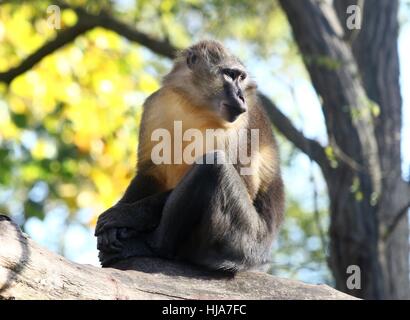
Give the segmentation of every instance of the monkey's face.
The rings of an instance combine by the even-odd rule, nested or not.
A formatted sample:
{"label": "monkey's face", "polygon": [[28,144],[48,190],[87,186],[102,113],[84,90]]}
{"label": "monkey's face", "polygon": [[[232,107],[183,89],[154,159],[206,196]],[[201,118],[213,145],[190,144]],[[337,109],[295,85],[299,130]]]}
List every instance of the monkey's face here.
{"label": "monkey's face", "polygon": [[184,51],[180,62],[187,71],[184,86],[186,92],[189,96],[190,100],[202,108],[210,109],[219,118],[229,122],[233,122],[242,114],[248,111],[248,95],[253,94],[256,87],[254,82],[250,80],[243,64],[234,56],[227,51],[219,42],[213,41],[202,41]]}
{"label": "monkey's face", "polygon": [[226,121],[231,122],[235,121],[241,114],[247,111],[248,107],[245,97],[245,81],[247,77],[247,74],[244,69],[236,65],[226,65],[219,68],[219,77],[222,82],[222,94],[216,102],[217,103],[217,107],[221,115]]}
{"label": "monkey's face", "polygon": [[247,73],[243,65],[238,62],[235,57],[228,57],[216,64],[200,62],[204,57],[197,56],[193,53],[187,57],[187,63],[192,73],[192,79],[197,91],[197,96],[203,99],[201,105],[208,108],[217,113],[217,115],[226,121],[233,122],[242,114],[248,110],[246,90],[248,85]]}

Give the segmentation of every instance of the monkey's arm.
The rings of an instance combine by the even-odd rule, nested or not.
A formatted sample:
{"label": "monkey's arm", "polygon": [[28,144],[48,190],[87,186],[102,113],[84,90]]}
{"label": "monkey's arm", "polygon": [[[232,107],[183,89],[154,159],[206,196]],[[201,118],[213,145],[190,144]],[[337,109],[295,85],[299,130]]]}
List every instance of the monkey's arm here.
{"label": "monkey's arm", "polygon": [[146,232],[154,229],[158,224],[161,217],[162,209],[170,192],[170,191],[152,195],[132,203],[120,202],[107,210],[99,216],[95,232],[97,236],[113,228],[129,228],[139,232]]}
{"label": "monkey's arm", "polygon": [[256,197],[253,203],[255,209],[262,218],[266,221],[268,225],[275,229],[282,223],[284,210],[284,189],[283,182],[280,175],[276,175],[269,183],[265,189],[261,190],[257,193]]}
{"label": "monkey's arm", "polygon": [[122,203],[120,202],[100,215],[97,224],[95,234],[97,237],[97,248],[102,251],[107,252],[117,252],[122,250],[127,239],[136,238],[139,234],[151,231],[159,224],[161,217],[162,209],[170,192],[164,192],[156,194],[132,203]]}
{"label": "monkey's arm", "polygon": [[115,205],[100,215],[98,219],[95,234],[97,237],[99,251],[114,252],[119,250],[123,247],[123,243],[125,239],[131,238],[142,232],[149,232],[157,226],[161,218],[162,209],[170,192],[161,192],[158,184],[153,177],[138,174],[131,182],[126,191],[122,199]]}
{"label": "monkey's arm", "polygon": [[[146,220],[147,228],[150,229],[152,222],[158,220],[155,217],[159,215],[167,197],[168,192],[160,192],[162,191],[159,184],[155,178],[151,176],[138,173],[131,181],[123,197],[118,202],[118,203],[100,215],[97,224],[95,234],[98,235],[110,228],[119,227],[127,227],[142,231],[146,228],[144,225]],[[151,213],[154,217],[150,217]]]}

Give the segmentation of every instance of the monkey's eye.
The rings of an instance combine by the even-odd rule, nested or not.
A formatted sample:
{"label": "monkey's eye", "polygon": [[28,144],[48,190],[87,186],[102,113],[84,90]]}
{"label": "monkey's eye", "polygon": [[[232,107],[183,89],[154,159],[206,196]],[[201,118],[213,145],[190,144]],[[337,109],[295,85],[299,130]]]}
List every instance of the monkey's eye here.
{"label": "monkey's eye", "polygon": [[244,80],[246,77],[246,73],[239,69],[229,68],[224,68],[223,70],[222,68],[222,73],[227,77],[231,79],[231,80],[235,80],[239,78],[239,80]]}
{"label": "monkey's eye", "polygon": [[226,68],[222,70],[223,74],[233,80],[237,79],[236,78],[236,72],[235,74],[234,69],[233,69]]}

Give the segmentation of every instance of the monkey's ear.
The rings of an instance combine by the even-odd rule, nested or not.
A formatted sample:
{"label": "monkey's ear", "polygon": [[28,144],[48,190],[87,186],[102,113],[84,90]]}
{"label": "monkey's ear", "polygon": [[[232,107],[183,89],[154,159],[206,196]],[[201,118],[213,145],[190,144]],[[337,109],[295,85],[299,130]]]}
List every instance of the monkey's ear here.
{"label": "monkey's ear", "polygon": [[196,64],[198,60],[198,56],[191,50],[189,50],[187,54],[187,56],[186,61],[189,68],[192,69],[195,64]]}

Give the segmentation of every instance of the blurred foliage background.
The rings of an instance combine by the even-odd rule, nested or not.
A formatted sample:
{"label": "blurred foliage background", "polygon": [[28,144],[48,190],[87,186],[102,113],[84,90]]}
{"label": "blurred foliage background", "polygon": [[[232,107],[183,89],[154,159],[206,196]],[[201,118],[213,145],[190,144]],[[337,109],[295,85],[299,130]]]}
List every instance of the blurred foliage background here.
{"label": "blurred foliage background", "polygon": [[[18,76],[10,84],[0,83],[0,212],[10,215],[33,238],[49,248],[75,261],[98,264],[93,230],[98,214],[114,204],[123,193],[133,175],[136,162],[137,135],[142,104],[145,98],[159,87],[161,78],[171,66],[171,61],[136,43],[130,42],[114,32],[97,27],[78,37],[62,48],[46,56],[30,70]],[[91,1],[79,0],[66,2],[96,14],[103,10],[118,19],[158,39],[166,39],[176,47],[183,48],[200,39],[212,38],[221,40],[247,64],[263,92],[277,101],[279,106],[307,135],[322,141],[326,139],[319,102],[312,88],[291,35],[286,19],[275,1],[215,0],[153,1],[143,0]],[[326,189],[317,167],[279,135],[279,139],[287,191],[287,219],[276,245],[272,273],[312,282],[332,282],[326,263],[328,223]],[[47,8],[53,1],[3,1],[0,5],[0,72],[9,70],[61,31],[49,27]],[[72,9],[61,9],[61,30],[73,26],[79,18]],[[408,2],[403,1],[403,25],[408,23]]]}

